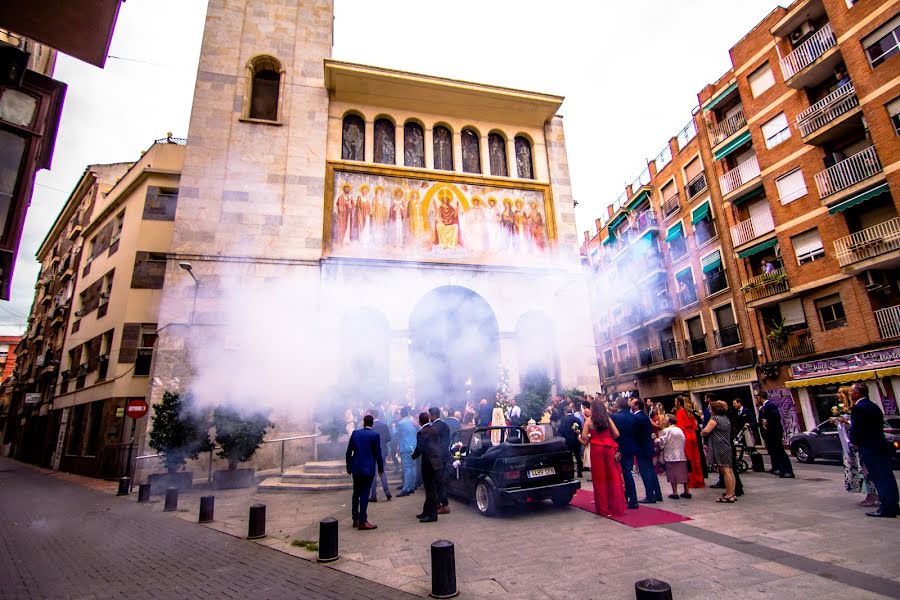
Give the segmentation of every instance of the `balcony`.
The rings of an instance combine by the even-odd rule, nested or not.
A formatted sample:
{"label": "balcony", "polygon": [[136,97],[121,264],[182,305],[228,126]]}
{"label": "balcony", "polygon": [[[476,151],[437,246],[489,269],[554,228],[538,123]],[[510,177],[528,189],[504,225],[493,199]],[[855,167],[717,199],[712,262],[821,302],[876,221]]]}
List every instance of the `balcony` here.
{"label": "balcony", "polygon": [[766,212],[755,215],[731,227],[731,233],[734,247],[741,246],[775,230],[775,226],[771,212],[767,210]]}
{"label": "balcony", "polygon": [[837,44],[837,40],[830,23],[826,24],[790,53],[781,59],[781,67],[785,82],[790,87],[798,89],[813,81],[806,81],[815,75],[812,71],[819,69],[811,69],[799,81],[790,80],[815,63]]}
{"label": "balcony", "polygon": [[689,199],[692,199],[708,188],[704,171],[701,172],[689,181],[686,187],[686,191]]}
{"label": "balcony", "polygon": [[650,210],[645,210],[635,217],[634,221],[625,229],[623,237],[627,237],[628,240],[633,241],[639,238],[642,234],[651,229],[658,229],[658,224],[654,213]]}
{"label": "balcony", "polygon": [[720,178],[720,185],[724,196],[738,189],[759,177],[760,171],[757,159],[755,156],[740,164],[733,169],[723,174]]}
{"label": "balcony", "polygon": [[855,88],[852,82],[848,82],[835,90],[798,115],[796,121],[797,127],[806,143],[821,142],[828,141],[825,135],[828,131],[819,131],[839,118],[851,112],[856,113],[853,109],[859,106],[859,100],[855,93]]}
{"label": "balcony", "polygon": [[744,293],[745,301],[750,302],[773,296],[777,294],[788,292],[790,288],[789,283],[784,267],[752,278],[743,284],[741,289]]}
{"label": "balcony", "polygon": [[882,172],[882,166],[873,145],[843,160],[815,175],[815,180],[820,197],[823,200],[870,178]]}
{"label": "balcony", "polygon": [[710,126],[709,131],[710,142],[712,147],[717,146],[747,126],[747,122],[742,107],[736,113],[730,116],[723,121]]}
{"label": "balcony", "polygon": [[662,213],[664,218],[666,219],[678,212],[680,209],[680,198],[678,192],[672,196],[664,201],[661,208]]}
{"label": "balcony", "polygon": [[638,368],[638,359],[637,355],[629,355],[622,358],[619,362],[619,373],[626,373],[634,371]]}
{"label": "balcony", "polygon": [[685,351],[688,356],[694,356],[708,352],[709,347],[706,334],[696,338],[691,338],[684,341]]}
{"label": "balcony", "polygon": [[653,364],[657,364],[674,361],[684,361],[684,355],[679,344],[673,339],[662,342],[660,348],[652,348]]}
{"label": "balcony", "polygon": [[888,339],[900,337],[900,305],[874,311],[874,313],[880,334],[883,339]]}
{"label": "balcony", "polygon": [[773,360],[784,360],[815,353],[812,337],[808,330],[798,331],[789,332],[782,338],[774,339],[770,337],[767,338]]}
{"label": "balcony", "polygon": [[72,225],[67,235],[67,239],[74,241],[81,233],[83,229],[82,225],[79,223],[75,223],[77,224]]}
{"label": "balcony", "polygon": [[846,267],[858,262],[874,258],[900,249],[900,218],[896,217],[834,241],[835,251],[840,267]]}
{"label": "balcony", "polygon": [[709,273],[704,276],[704,284],[706,289],[707,297],[709,297],[728,289],[729,285],[727,279],[725,270],[718,271]]}
{"label": "balcony", "polygon": [[698,302],[698,298],[693,283],[684,289],[678,292],[679,303],[682,308],[692,305]]}
{"label": "balcony", "polygon": [[738,324],[723,327],[715,331],[714,332],[714,337],[717,348],[725,348],[731,346],[737,345],[741,343],[740,331]]}

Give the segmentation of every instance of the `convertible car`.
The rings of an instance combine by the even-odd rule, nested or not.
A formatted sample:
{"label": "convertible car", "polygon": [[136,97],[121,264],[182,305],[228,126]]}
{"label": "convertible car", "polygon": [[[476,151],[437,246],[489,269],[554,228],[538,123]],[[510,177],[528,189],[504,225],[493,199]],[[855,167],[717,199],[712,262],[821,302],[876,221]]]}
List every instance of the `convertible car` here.
{"label": "convertible car", "polygon": [[581,483],[575,478],[573,454],[568,451],[563,438],[555,438],[542,442],[531,442],[523,427],[486,427],[458,430],[450,441],[451,465],[446,481],[448,492],[458,497],[473,500],[479,512],[487,516],[495,514],[505,505],[550,499],[557,506],[568,505]]}

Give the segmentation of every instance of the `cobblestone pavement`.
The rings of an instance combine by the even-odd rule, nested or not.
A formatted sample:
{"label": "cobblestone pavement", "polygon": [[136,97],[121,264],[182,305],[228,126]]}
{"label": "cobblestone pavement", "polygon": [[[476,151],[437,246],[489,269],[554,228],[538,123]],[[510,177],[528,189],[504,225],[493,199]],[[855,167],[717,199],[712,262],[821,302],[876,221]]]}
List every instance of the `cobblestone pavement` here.
{"label": "cobblestone pavement", "polygon": [[0,599],[38,598],[71,599],[141,598],[165,599],[212,598],[383,599],[416,598],[408,594],[244,540],[161,513],[159,502],[152,506],[137,505],[134,498],[113,497],[109,484],[73,485],[74,478],[37,469],[6,459],[0,459]]}

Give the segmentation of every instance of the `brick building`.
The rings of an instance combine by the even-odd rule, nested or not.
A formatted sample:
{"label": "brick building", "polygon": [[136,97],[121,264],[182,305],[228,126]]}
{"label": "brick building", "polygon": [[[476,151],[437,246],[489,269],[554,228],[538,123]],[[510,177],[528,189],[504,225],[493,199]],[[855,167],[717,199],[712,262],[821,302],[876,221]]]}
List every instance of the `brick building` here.
{"label": "brick building", "polygon": [[[723,262],[737,328],[748,358],[755,354],[759,371],[749,385],[759,385],[782,403],[789,432],[816,425],[830,416],[838,384],[864,380],[872,397],[893,412],[900,385],[900,293],[896,270],[900,262],[900,221],[897,217],[900,156],[900,58],[899,2],[868,0],[801,0],[772,12],[730,50],[732,69],[699,93],[700,108],[695,117],[701,157],[708,177],[713,217],[718,220]],[[690,316],[683,307],[672,317],[691,341],[702,329],[686,323]],[[667,232],[667,263],[670,285],[678,241]],[[598,236],[602,249],[616,223],[604,218]],[[704,270],[710,263],[702,248],[688,248]],[[674,206],[665,204],[669,196],[661,192],[655,210],[658,217]],[[592,239],[584,248],[591,264],[597,264],[590,253],[598,246]],[[657,174],[650,178],[655,189],[666,184]],[[704,317],[724,331],[715,313]],[[641,337],[630,336],[630,343],[640,347]],[[694,361],[688,356],[683,367],[687,372]],[[674,389],[683,384],[672,376]]]}

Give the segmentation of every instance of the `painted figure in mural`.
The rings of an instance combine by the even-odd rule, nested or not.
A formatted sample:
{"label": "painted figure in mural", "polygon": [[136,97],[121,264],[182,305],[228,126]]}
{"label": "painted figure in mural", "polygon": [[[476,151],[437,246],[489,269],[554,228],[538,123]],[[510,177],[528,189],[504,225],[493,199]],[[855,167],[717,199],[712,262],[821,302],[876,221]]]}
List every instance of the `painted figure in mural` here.
{"label": "painted figure in mural", "polygon": [[350,194],[353,188],[348,184],[341,185],[341,193],[335,201],[334,212],[336,216],[335,222],[336,226],[333,232],[333,241],[338,244],[346,246],[349,242],[350,218],[352,213],[353,201]]}
{"label": "painted figure in mural", "polygon": [[499,250],[499,241],[501,226],[501,213],[497,205],[497,200],[493,197],[488,198],[488,205],[485,211],[485,226],[487,233],[487,246],[489,250],[494,251]]}
{"label": "painted figure in mural", "polygon": [[539,252],[544,252],[546,245],[546,239],[545,234],[544,221],[536,201],[529,202],[530,209],[529,220],[531,240],[535,250]]}
{"label": "painted figure in mural", "polygon": [[371,229],[372,203],[369,197],[370,186],[364,184],[360,187],[355,206],[356,218],[360,242],[367,246],[371,241]]}
{"label": "painted figure in mural", "polygon": [[515,226],[512,200],[506,198],[503,202],[503,210],[500,221],[500,230],[498,250],[505,251],[512,249],[514,240]]}
{"label": "painted figure in mural", "polygon": [[485,250],[487,239],[487,233],[485,221],[485,213],[481,198],[476,196],[472,200],[472,205],[469,211],[465,215],[466,245],[469,250],[474,253],[479,254]]}
{"label": "painted figure in mural", "polygon": [[513,248],[517,249],[521,252],[528,252],[529,248],[527,243],[530,236],[530,232],[526,233],[526,216],[524,210],[524,202],[520,199],[516,199],[514,204],[515,208],[513,213],[514,227],[514,239]]}
{"label": "painted figure in mural", "polygon": [[385,189],[379,185],[375,187],[375,195],[372,207],[372,238],[375,245],[379,246],[384,245],[387,226],[389,210],[387,203],[384,197]]}
{"label": "painted figure in mural", "polygon": [[443,249],[454,249],[461,244],[459,226],[459,208],[458,201],[451,204],[452,194],[449,190],[442,190],[439,194],[439,203],[435,223],[435,233],[433,243]]}
{"label": "painted figure in mural", "polygon": [[398,187],[393,190],[392,194],[393,198],[389,213],[389,236],[390,242],[394,247],[399,248],[403,247],[405,233],[406,207],[403,201],[404,194],[402,189]]}
{"label": "painted figure in mural", "polygon": [[409,200],[407,204],[406,214],[408,223],[407,232],[407,247],[417,246],[422,239],[426,228],[422,205],[418,190],[414,190],[409,193]]}

